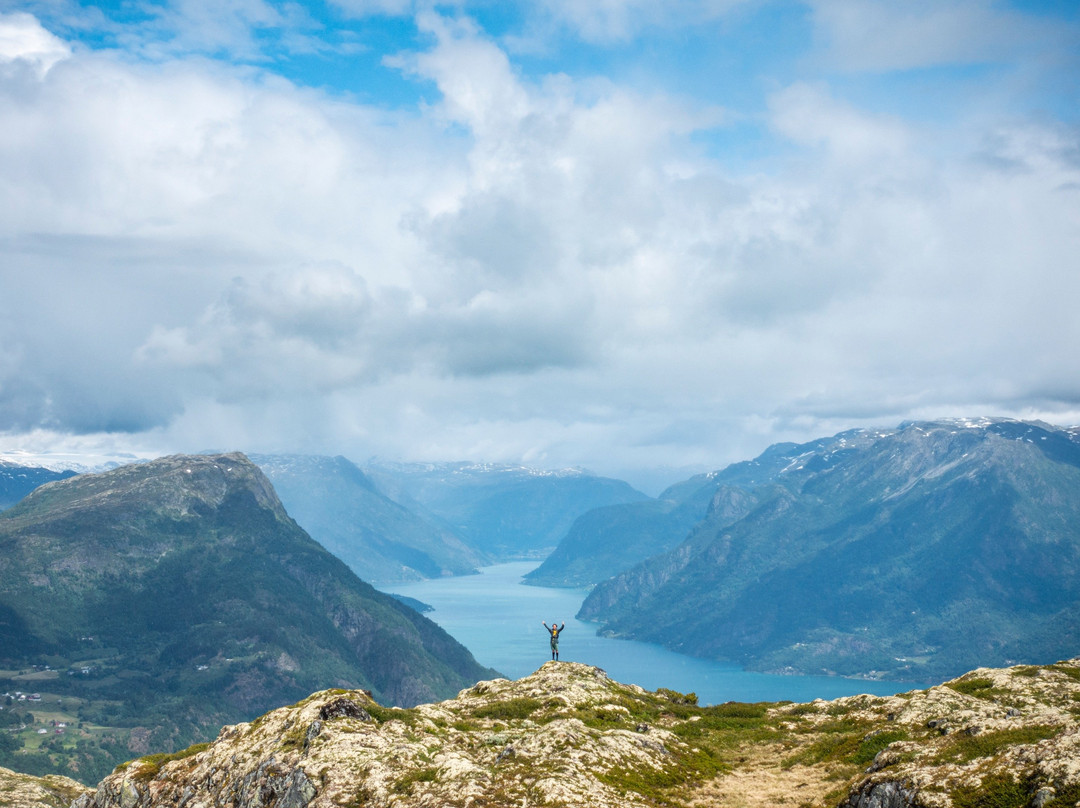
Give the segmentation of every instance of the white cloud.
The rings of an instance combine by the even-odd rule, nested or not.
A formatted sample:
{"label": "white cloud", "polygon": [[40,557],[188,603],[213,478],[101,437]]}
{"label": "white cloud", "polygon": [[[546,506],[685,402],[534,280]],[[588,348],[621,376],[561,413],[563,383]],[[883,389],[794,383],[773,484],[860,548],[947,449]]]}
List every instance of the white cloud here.
{"label": "white cloud", "polygon": [[0,69],[10,69],[20,63],[29,67],[40,77],[47,73],[52,66],[70,56],[72,51],[67,44],[44,28],[35,17],[28,13],[16,12],[14,13],[0,13]]}
{"label": "white cloud", "polygon": [[867,114],[832,97],[825,84],[813,85],[799,82],[774,94],[769,101],[772,125],[782,134],[793,141],[810,146],[824,145],[835,157],[851,165],[880,164],[885,161],[904,160],[912,151],[911,137],[906,126],[896,120]]}
{"label": "white cloud", "polygon": [[1036,56],[1076,47],[1080,40],[1077,27],[1052,18],[1040,18],[1010,10],[1004,4],[985,0],[864,0],[855,4],[844,0],[808,0],[828,59],[834,65],[850,70],[900,70],[941,65],[1006,62],[1024,56]]}
{"label": "white cloud", "polygon": [[329,0],[333,5],[352,15],[359,17],[374,15],[402,16],[412,13],[416,5],[415,0]]}
{"label": "white cloud", "polygon": [[201,60],[167,59],[158,65],[79,50],[44,74],[0,73],[0,416],[13,428],[91,433],[130,430],[156,446],[341,451],[421,458],[470,456],[589,466],[607,472],[650,465],[714,465],[744,457],[772,439],[802,437],[870,421],[890,423],[917,413],[1078,410],[1080,393],[1061,380],[1080,377],[1080,329],[1070,307],[1080,292],[1080,138],[1075,128],[998,116],[942,131],[864,109],[824,82],[795,81],[771,93],[764,121],[785,147],[760,173],[733,174],[695,142],[697,134],[725,124],[727,113],[604,80],[523,76],[506,52],[469,21],[426,14],[418,22],[435,44],[393,63],[439,90],[436,102],[415,112],[390,113],[299,88],[263,72]]}
{"label": "white cloud", "polygon": [[543,0],[537,5],[557,22],[568,27],[584,41],[599,43],[611,43],[631,39],[649,27],[677,28],[696,25],[719,17],[738,7],[752,4],[750,0],[667,0],[663,3],[656,0],[594,0],[590,2],[577,2],[573,0]]}

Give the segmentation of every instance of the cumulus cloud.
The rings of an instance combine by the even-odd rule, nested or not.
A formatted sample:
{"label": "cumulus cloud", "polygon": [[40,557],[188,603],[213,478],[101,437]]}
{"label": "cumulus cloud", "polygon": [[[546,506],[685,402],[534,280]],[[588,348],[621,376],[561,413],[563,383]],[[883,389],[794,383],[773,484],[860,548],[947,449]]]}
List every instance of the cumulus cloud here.
{"label": "cumulus cloud", "polygon": [[54,65],[70,56],[71,50],[67,44],[44,28],[36,18],[30,14],[22,12],[0,14],[0,70],[12,70],[22,65],[31,70],[41,77]]}
{"label": "cumulus cloud", "polygon": [[[653,465],[715,465],[744,457],[772,440],[807,437],[863,423],[958,412],[1078,412],[1077,392],[1060,380],[1080,377],[1080,328],[1069,307],[1080,291],[1074,267],[1080,244],[1080,132],[1068,124],[985,115],[948,129],[865,108],[824,79],[773,84],[760,123],[777,141],[777,156],[758,170],[734,170],[701,143],[736,118],[727,110],[594,77],[525,74],[504,48],[468,19],[425,12],[416,21],[430,45],[387,61],[404,75],[438,92],[417,110],[389,111],[294,85],[268,72],[196,58],[133,59],[43,43],[18,52],[64,54],[47,69],[0,71],[0,412],[7,431],[133,432],[173,449],[305,450],[429,458],[475,457],[590,466],[611,473]],[[206,43],[242,40],[234,35],[205,23]],[[609,11],[637,19],[645,4],[611,4]],[[241,4],[228,14],[259,14],[260,5]],[[720,13],[722,7],[695,3],[696,14]],[[19,16],[22,31],[42,29]]]}
{"label": "cumulus cloud", "polygon": [[841,0],[808,0],[828,62],[848,70],[872,70],[879,71],[949,65],[1006,62],[1021,56],[1047,55],[1077,46],[1080,36],[1077,26],[1054,19],[1026,15],[990,0],[916,0],[902,3],[880,0],[852,3]]}

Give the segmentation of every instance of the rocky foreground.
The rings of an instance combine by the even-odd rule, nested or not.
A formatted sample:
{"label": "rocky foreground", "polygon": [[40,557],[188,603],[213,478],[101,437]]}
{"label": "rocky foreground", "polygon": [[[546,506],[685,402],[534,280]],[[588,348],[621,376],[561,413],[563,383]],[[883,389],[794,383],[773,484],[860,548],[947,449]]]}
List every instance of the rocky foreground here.
{"label": "rocky foreground", "polygon": [[601,669],[574,663],[549,663],[524,679],[483,681],[448,701],[407,709],[383,708],[362,691],[328,690],[248,723],[225,727],[215,742],[168,755],[154,755],[130,761],[74,802],[75,808],[148,808],[152,806],[258,808],[352,808],[394,806],[515,806],[830,806],[848,808],[1073,806],[1080,800],[1080,658],[1052,665],[977,670],[940,686],[890,697],[855,696],[828,702],[696,706],[692,697],[665,690],[651,692],[610,680]]}
{"label": "rocky foreground", "polygon": [[90,791],[87,787],[75,781],[65,777],[54,775],[43,777],[35,777],[19,773],[0,767],[0,808],[66,808],[79,796]]}

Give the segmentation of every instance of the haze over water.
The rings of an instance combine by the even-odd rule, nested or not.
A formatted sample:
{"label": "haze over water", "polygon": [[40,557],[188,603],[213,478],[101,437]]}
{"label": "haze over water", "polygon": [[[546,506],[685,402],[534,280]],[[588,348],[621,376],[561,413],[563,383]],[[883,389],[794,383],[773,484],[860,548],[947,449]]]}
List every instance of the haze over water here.
{"label": "haze over water", "polygon": [[428,616],[469,649],[480,664],[495,668],[511,679],[528,675],[550,659],[548,636],[541,622],[567,624],[560,640],[560,659],[597,665],[618,681],[636,684],[651,691],[663,686],[683,692],[695,692],[702,704],[788,700],[800,702],[864,693],[889,695],[919,687],[916,683],[851,679],[821,676],[785,676],[744,671],[734,665],[689,657],[649,643],[596,636],[596,625],[574,618],[586,594],[585,590],[545,588],[524,585],[521,577],[539,564],[534,560],[495,565],[482,569],[480,575],[455,577],[386,586],[386,591],[417,598],[435,608]]}

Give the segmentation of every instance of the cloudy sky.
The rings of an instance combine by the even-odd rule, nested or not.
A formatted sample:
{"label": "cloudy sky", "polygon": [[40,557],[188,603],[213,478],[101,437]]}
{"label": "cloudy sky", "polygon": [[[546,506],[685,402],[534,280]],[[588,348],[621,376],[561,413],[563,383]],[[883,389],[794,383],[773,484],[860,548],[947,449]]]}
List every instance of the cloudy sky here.
{"label": "cloudy sky", "polygon": [[0,450],[160,453],[214,449],[338,453],[354,458],[507,460],[550,468],[577,464],[645,487],[752,456],[771,443],[927,417],[1001,415],[1080,423],[1080,9],[1074,1],[908,0],[464,0],[444,4],[413,0],[37,0],[0,0]]}

